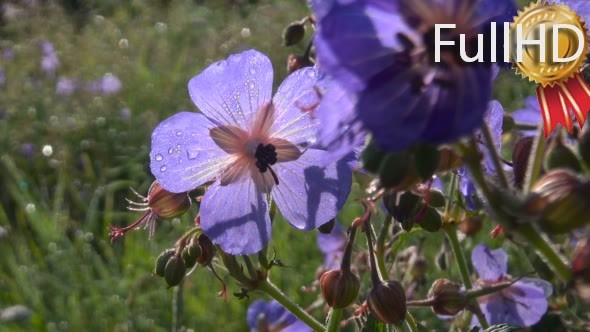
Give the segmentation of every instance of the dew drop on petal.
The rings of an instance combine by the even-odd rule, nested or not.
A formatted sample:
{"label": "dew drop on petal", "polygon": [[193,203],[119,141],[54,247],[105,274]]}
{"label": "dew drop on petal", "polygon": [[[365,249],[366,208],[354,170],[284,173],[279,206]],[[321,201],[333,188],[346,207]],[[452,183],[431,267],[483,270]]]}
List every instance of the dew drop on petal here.
{"label": "dew drop on petal", "polygon": [[250,68],[249,72],[251,73],[249,74],[255,74],[256,72],[257,71],[253,68]]}
{"label": "dew drop on petal", "polygon": [[182,135],[182,131],[178,130],[177,132],[176,130],[176,136],[181,136]]}
{"label": "dew drop on petal", "polygon": [[315,71],[311,70],[307,72],[307,74],[310,78],[314,78],[316,75]]}
{"label": "dew drop on petal", "polygon": [[156,153],[155,160],[157,161],[161,161],[163,160],[163,156],[162,155],[158,153],[157,155]]}
{"label": "dew drop on petal", "polygon": [[173,146],[172,148],[171,146],[168,150],[169,155],[170,154],[173,154],[174,150]]}
{"label": "dew drop on petal", "polygon": [[161,172],[165,172],[167,169],[166,165],[162,165],[164,166],[161,166],[160,170]]}
{"label": "dew drop on petal", "polygon": [[255,86],[254,83],[250,82],[252,83],[249,83],[249,87],[250,89],[254,89]]}
{"label": "dew drop on petal", "polygon": [[199,152],[197,151],[187,151],[188,160],[189,159],[194,159],[198,157],[199,156]]}

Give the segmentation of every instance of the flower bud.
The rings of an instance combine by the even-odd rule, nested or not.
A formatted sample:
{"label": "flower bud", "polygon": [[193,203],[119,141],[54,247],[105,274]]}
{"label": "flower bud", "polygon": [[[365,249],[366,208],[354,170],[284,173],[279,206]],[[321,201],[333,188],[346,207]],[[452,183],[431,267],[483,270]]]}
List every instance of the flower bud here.
{"label": "flower bud", "polygon": [[165,267],[168,261],[175,253],[175,249],[168,249],[164,251],[158,256],[156,262],[154,271],[154,275],[155,274],[161,277],[164,277],[165,271]]}
{"label": "flower bud", "polygon": [[561,136],[556,137],[548,146],[544,162],[544,166],[547,171],[558,168],[566,168],[576,172],[581,171],[581,166],[579,161],[572,149],[565,145]]}
{"label": "flower bud", "polygon": [[448,147],[443,147],[439,148],[440,156],[437,172],[443,173],[460,167],[463,163],[463,162],[459,155],[452,149]]}
{"label": "flower bud", "polygon": [[168,286],[173,287],[179,285],[185,275],[186,271],[186,266],[184,260],[180,256],[175,254],[170,258],[165,266],[164,277]]}
{"label": "flower bud", "polygon": [[422,218],[418,220],[418,225],[422,228],[428,232],[436,232],[440,230],[442,226],[442,218],[439,212],[435,208],[428,206],[424,206],[424,210]]}
{"label": "flower bud", "polygon": [[362,168],[369,172],[373,173],[377,173],[381,164],[387,153],[380,149],[375,141],[376,140],[371,139],[368,144],[363,151],[361,155]]}
{"label": "flower bud", "polygon": [[283,31],[283,41],[285,46],[291,46],[301,41],[305,35],[305,20],[299,21],[291,22]]}
{"label": "flower bud", "polygon": [[423,184],[419,184],[411,191],[414,193],[424,198],[425,202],[429,206],[437,208],[445,207],[446,199],[443,193],[439,189],[433,188],[427,185]]}
{"label": "flower bud", "polygon": [[320,285],[323,297],[328,305],[333,308],[340,309],[347,307],[354,302],[358,294],[360,287],[360,281],[358,277],[349,270],[331,270],[322,274],[320,278]]}
{"label": "flower bud", "polygon": [[565,233],[577,228],[581,227],[590,222],[590,205],[588,205],[588,198],[590,195],[590,181],[583,182],[574,174],[567,170],[559,169],[547,173],[536,182],[531,190],[532,194],[527,199],[524,209],[527,213],[541,217],[538,222],[541,227],[546,231],[553,234]]}
{"label": "flower bud", "polygon": [[302,56],[294,54],[290,54],[287,59],[287,73],[290,74],[300,69],[305,67],[309,67],[313,66],[313,62],[306,56]]}
{"label": "flower bud", "polygon": [[436,146],[429,144],[416,144],[413,148],[414,165],[417,175],[424,180],[428,180],[433,176],[437,169],[440,161],[440,153]]}
{"label": "flower bud", "polygon": [[586,304],[590,303],[590,238],[587,237],[579,241],[574,250],[572,261],[572,283],[576,291],[576,295]]}
{"label": "flower bud", "polygon": [[483,225],[483,221],[481,217],[479,216],[465,216],[459,225],[459,230],[463,233],[469,236],[474,236],[481,230]]}
{"label": "flower bud", "polygon": [[528,166],[528,162],[534,140],[534,136],[528,136],[519,139],[515,144],[512,155],[514,179],[515,186],[521,189],[525,179],[526,173]]}
{"label": "flower bud", "polygon": [[200,247],[196,236],[193,236],[189,241],[189,242],[182,252],[182,257],[185,262],[187,268],[191,268],[196,264],[198,259],[201,255],[201,249]]}
{"label": "flower bud", "polygon": [[147,198],[149,207],[154,214],[163,219],[169,219],[181,216],[190,209],[191,201],[187,193],[171,193],[162,188],[157,181],[151,185]]}
{"label": "flower bud", "polygon": [[439,315],[453,316],[465,309],[468,302],[468,299],[464,291],[461,290],[461,285],[446,279],[437,279],[433,284],[429,292],[428,297],[433,299],[434,301],[432,308],[435,313]]}
{"label": "flower bud", "polygon": [[411,169],[411,156],[409,152],[405,151],[387,154],[382,161],[379,167],[378,172],[380,183],[382,187],[389,188],[395,187],[401,185],[405,180]]}
{"label": "flower bud", "polygon": [[201,253],[197,261],[200,265],[205,266],[210,264],[212,260],[216,253],[216,249],[214,245],[208,237],[204,234],[200,234],[197,240],[200,248],[201,249]]}
{"label": "flower bud", "polygon": [[421,202],[422,198],[409,191],[407,191],[399,196],[399,202],[396,204],[398,197],[398,193],[388,193],[383,196],[383,201],[387,210],[395,220],[401,223],[404,230],[408,231],[412,228],[416,215],[424,205]]}
{"label": "flower bud", "polygon": [[406,313],[406,299],[405,292],[400,282],[393,280],[388,281],[383,281],[382,283],[375,285],[369,294],[367,299],[367,303],[370,311],[377,319],[388,324],[399,324],[405,319]]}
{"label": "flower bud", "polygon": [[[578,152],[580,156],[586,167],[590,168],[590,115],[586,121],[584,128],[580,134],[578,141],[578,147],[577,145]],[[590,70],[587,70],[588,74],[590,74]]]}

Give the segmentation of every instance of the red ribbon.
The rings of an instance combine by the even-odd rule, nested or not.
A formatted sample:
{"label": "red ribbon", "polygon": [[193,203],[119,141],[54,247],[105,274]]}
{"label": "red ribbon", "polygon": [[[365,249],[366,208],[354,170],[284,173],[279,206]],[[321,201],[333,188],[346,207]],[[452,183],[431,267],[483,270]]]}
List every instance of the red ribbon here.
{"label": "red ribbon", "polygon": [[569,110],[572,110],[581,129],[583,127],[590,108],[590,87],[585,81],[581,73],[577,73],[565,82],[559,82],[551,86],[544,87],[540,85],[536,89],[538,101],[539,102],[544,123],[544,133],[546,138],[550,135],[555,128],[560,124],[567,129],[570,134],[573,133],[573,126],[572,117]]}

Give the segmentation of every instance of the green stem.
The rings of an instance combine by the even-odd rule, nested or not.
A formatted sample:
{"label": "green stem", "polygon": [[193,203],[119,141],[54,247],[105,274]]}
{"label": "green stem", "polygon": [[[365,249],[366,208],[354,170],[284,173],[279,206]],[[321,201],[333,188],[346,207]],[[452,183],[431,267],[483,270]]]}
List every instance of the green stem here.
{"label": "green stem", "polygon": [[447,194],[447,199],[445,203],[444,216],[445,221],[449,219],[452,201],[453,201],[453,197],[455,196],[455,192],[458,180],[457,173],[453,172],[452,171],[451,176],[449,188]]}
{"label": "green stem", "polygon": [[[453,253],[454,253],[463,283],[467,291],[471,290],[473,287],[471,280],[470,275],[465,257],[457,236],[456,229],[455,225],[447,225],[443,228],[448,238],[452,248]],[[489,327],[489,325],[484,315],[480,311],[475,314],[478,320],[481,327],[485,329]]]}
{"label": "green stem", "polygon": [[544,135],[541,128],[538,133],[533,143],[532,148],[532,152],[529,156],[527,167],[524,189],[523,189],[525,194],[529,192],[533,185],[540,175],[542,167],[544,154],[545,150],[545,140]]}
{"label": "green stem", "polygon": [[418,326],[415,319],[408,309],[406,316],[405,322],[408,328],[411,332],[419,332]]}
{"label": "green stem", "polygon": [[261,281],[258,289],[266,293],[282,305],[290,312],[306,324],[315,331],[324,331],[325,327],[313,317],[291,299],[278,288],[268,280]]}
{"label": "green stem", "polygon": [[482,127],[482,131],[484,136],[485,143],[488,149],[493,161],[494,165],[496,169],[496,172],[499,177],[500,185],[504,188],[508,188],[509,184],[505,174],[502,167],[502,163],[500,158],[499,151],[496,150],[489,126],[485,122]]}
{"label": "green stem", "polygon": [[524,237],[529,243],[533,245],[541,256],[544,257],[547,262],[562,279],[567,282],[572,279],[571,271],[566,262],[553,248],[547,238],[540,233],[530,224],[522,224],[517,229],[518,233]]}
{"label": "green stem", "polygon": [[392,216],[388,214],[380,231],[379,236],[377,240],[375,253],[377,260],[377,264],[380,272],[383,277],[388,275],[385,265],[385,243],[389,230],[392,220]]}
{"label": "green stem", "polygon": [[343,312],[343,309],[340,309],[332,308],[328,318],[327,328],[326,332],[336,332],[338,331],[342,316]]}

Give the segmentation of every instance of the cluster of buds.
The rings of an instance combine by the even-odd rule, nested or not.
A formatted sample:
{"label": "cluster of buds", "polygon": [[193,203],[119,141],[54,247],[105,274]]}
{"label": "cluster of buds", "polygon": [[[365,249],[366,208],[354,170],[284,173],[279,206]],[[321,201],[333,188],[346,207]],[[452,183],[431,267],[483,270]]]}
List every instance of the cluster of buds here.
{"label": "cluster of buds", "polygon": [[155,265],[154,274],[164,278],[169,287],[178,286],[185,276],[188,269],[192,268],[197,264],[204,266],[208,266],[211,262],[216,252],[214,245],[208,237],[203,234],[196,233],[187,238],[185,237],[181,238],[176,248],[168,249],[161,253],[157,259]]}
{"label": "cluster of buds", "polygon": [[156,227],[156,221],[158,218],[165,219],[170,219],[179,217],[188,211],[191,206],[191,200],[187,193],[172,193],[163,189],[156,180],[149,188],[147,198],[141,195],[134,191],[134,192],[141,200],[141,202],[136,202],[126,199],[130,205],[128,209],[134,211],[144,211],[144,214],[135,222],[128,226],[120,228],[112,226],[109,229],[109,234],[113,243],[116,238],[123,236],[126,232],[143,227],[149,229],[149,234],[150,238],[154,235]]}
{"label": "cluster of buds", "polygon": [[410,231],[416,224],[428,232],[437,232],[442,226],[442,218],[437,209],[445,205],[445,199],[443,193],[439,190],[426,185],[417,185],[411,190],[403,192],[388,192],[384,194],[383,199],[384,204],[387,210],[395,220],[399,222],[405,231]]}

